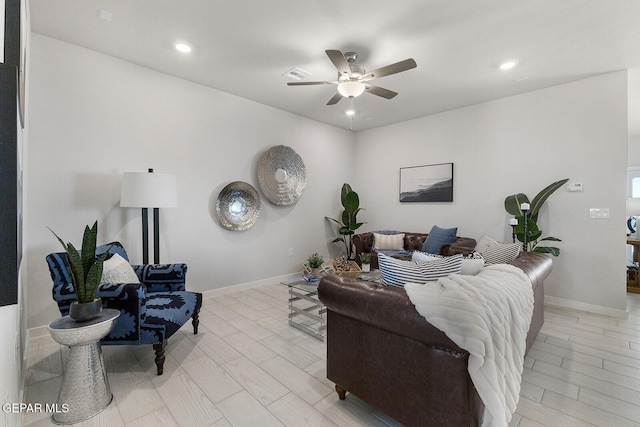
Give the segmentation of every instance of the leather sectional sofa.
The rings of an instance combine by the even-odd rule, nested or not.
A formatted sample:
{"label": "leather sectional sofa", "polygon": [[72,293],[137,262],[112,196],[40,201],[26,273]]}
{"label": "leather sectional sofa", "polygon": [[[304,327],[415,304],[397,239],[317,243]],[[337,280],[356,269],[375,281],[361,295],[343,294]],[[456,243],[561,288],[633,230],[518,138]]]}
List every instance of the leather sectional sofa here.
{"label": "leather sectional sofa", "polygon": [[[403,288],[387,286],[372,282],[358,281],[334,275],[324,276],[319,285],[319,298],[327,308],[327,378],[336,384],[336,390],[340,399],[345,399],[346,390],[407,426],[476,426],[481,424],[484,406],[467,372],[469,353],[458,346],[443,333],[425,320],[415,309]],[[511,264],[520,268],[530,277],[534,292],[534,311],[526,342],[529,351],[544,321],[544,279],[551,273],[552,261],[548,255],[523,251]]]}
{"label": "leather sectional sofa", "polygon": [[[373,232],[367,232],[365,233],[355,234],[352,239],[355,249],[355,260],[360,265],[360,253],[371,253],[371,268],[375,269],[379,268],[377,252],[373,249],[374,243],[374,239]],[[439,254],[446,256],[450,256],[460,253],[464,255],[468,255],[475,249],[476,243],[475,239],[463,237],[457,237],[455,242],[445,244],[441,246]],[[411,259],[410,253],[416,250],[421,251],[428,234],[423,233],[405,232],[398,232],[405,234],[404,239],[404,250],[410,254],[404,258]]]}

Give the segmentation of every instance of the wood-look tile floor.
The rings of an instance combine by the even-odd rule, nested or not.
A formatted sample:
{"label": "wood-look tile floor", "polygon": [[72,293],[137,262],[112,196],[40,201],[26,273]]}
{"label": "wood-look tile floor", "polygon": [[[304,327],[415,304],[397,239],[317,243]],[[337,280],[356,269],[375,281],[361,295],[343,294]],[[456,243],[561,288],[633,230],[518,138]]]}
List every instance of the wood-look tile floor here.
{"label": "wood-look tile floor", "polygon": [[[87,426],[304,426],[399,426],[397,422],[350,394],[345,401],[339,401],[331,383],[325,377],[325,345],[288,325],[287,286],[275,284],[264,287],[232,293],[204,300],[199,333],[194,336],[189,323],[169,341],[163,376],[155,375],[154,353],[151,346],[103,346],[105,364],[114,400],[102,413],[78,425]],[[623,320],[553,307],[545,307],[546,322],[535,344],[526,359],[519,405],[509,426],[640,426],[640,295],[628,294],[629,319]],[[28,349],[25,403],[55,403],[68,350],[46,336],[31,339]],[[22,420],[25,426],[54,426],[47,413],[25,413]]]}

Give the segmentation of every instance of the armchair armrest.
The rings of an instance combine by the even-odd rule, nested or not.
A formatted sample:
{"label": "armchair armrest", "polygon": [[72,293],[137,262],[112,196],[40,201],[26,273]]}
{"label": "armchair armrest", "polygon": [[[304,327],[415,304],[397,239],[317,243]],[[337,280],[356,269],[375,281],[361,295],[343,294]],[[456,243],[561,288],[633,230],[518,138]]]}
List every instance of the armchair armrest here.
{"label": "armchair armrest", "polygon": [[181,263],[173,264],[159,264],[131,265],[140,280],[146,287],[148,292],[162,292],[185,291],[185,283],[187,268],[187,264]]}

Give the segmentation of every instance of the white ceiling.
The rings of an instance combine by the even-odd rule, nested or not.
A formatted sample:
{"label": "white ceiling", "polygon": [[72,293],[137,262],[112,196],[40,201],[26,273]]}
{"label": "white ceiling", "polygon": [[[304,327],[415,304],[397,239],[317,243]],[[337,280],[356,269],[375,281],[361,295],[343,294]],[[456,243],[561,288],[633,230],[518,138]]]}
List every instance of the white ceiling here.
{"label": "white ceiling", "polygon": [[[123,59],[156,70],[316,120],[356,131],[372,128],[617,70],[640,68],[640,0],[399,0],[268,0],[29,0],[32,31]],[[356,114],[352,122],[344,113],[350,103],[345,99],[333,106],[324,105],[336,93],[333,85],[289,87],[283,73],[296,66],[313,74],[305,80],[336,80],[337,72],[325,53],[326,48],[359,52],[358,63],[368,71],[409,58],[414,58],[418,65],[416,69],[378,79],[373,83],[400,93],[394,99],[388,100],[366,93],[355,99]],[[506,58],[518,58],[519,66],[508,72],[498,70],[498,64]],[[193,46],[191,54],[181,54],[172,47],[178,40]],[[100,10],[112,13],[111,22],[100,19]]]}

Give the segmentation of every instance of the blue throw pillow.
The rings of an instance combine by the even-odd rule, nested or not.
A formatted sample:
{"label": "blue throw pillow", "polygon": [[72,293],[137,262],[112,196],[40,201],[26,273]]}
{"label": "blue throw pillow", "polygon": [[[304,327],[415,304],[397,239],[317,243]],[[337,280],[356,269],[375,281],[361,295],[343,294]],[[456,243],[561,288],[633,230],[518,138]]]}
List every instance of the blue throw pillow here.
{"label": "blue throw pillow", "polygon": [[439,254],[441,246],[447,243],[455,242],[457,231],[457,227],[454,228],[444,229],[434,225],[428,235],[423,245],[422,251],[428,253]]}

